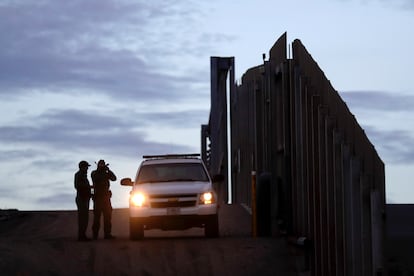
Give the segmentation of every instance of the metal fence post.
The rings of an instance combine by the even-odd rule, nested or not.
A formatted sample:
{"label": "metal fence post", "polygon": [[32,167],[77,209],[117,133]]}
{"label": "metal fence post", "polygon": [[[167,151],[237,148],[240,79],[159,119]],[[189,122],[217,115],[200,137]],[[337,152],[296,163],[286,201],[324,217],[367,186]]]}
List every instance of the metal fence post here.
{"label": "metal fence post", "polygon": [[251,198],[252,204],[251,202],[252,206],[252,235],[253,237],[257,237],[257,215],[256,192],[256,171],[252,171],[251,174],[251,190],[252,200]]}

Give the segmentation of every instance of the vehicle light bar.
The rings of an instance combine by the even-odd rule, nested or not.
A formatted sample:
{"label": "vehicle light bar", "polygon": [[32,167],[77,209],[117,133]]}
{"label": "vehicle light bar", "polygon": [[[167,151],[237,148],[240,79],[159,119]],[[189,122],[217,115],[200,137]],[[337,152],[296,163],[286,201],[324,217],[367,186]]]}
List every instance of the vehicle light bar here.
{"label": "vehicle light bar", "polygon": [[194,153],[190,154],[175,154],[157,155],[143,155],[142,158],[147,159],[167,159],[172,158],[191,158],[198,157],[202,156],[198,153]]}

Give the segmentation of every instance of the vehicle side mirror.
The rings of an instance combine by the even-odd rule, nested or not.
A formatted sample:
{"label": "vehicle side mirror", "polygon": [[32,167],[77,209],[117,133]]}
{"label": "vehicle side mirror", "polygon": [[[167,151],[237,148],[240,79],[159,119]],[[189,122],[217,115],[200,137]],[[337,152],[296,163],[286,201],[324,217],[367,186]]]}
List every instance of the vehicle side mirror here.
{"label": "vehicle side mirror", "polygon": [[218,175],[214,175],[212,178],[212,182],[220,182],[225,180],[224,175],[220,174],[216,174]]}
{"label": "vehicle side mirror", "polygon": [[122,180],[121,178],[120,184],[123,186],[133,186],[134,184],[134,182],[132,182],[131,178],[123,178]]}

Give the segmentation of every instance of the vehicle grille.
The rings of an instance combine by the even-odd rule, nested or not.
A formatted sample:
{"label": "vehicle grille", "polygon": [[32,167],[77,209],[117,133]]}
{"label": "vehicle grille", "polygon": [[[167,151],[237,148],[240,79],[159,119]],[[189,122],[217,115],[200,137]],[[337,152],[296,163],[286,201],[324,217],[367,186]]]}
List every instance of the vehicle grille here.
{"label": "vehicle grille", "polygon": [[197,194],[177,194],[173,195],[151,195],[150,200],[151,208],[163,208],[184,207],[191,207],[196,206],[197,200]]}
{"label": "vehicle grille", "polygon": [[160,202],[151,202],[151,207],[154,208],[162,208],[181,207],[192,207],[196,205],[196,201],[195,200],[193,201],[176,201],[170,202],[166,201]]}
{"label": "vehicle grille", "polygon": [[170,194],[166,195],[162,194],[159,194],[155,195],[151,195],[150,198],[153,199],[161,199],[178,198],[193,198],[197,197],[197,194]]}

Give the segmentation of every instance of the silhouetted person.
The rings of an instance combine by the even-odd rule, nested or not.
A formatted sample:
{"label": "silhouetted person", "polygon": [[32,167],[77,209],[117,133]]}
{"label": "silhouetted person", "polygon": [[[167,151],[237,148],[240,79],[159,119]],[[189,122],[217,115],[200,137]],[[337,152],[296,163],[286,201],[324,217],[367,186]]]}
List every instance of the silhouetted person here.
{"label": "silhouetted person", "polygon": [[80,161],[78,165],[80,169],[75,173],[74,180],[74,186],[77,192],[76,197],[76,202],[78,213],[78,241],[89,241],[90,239],[86,236],[86,232],[88,224],[89,218],[89,207],[91,195],[91,187],[87,177],[87,172],[90,165],[85,161]]}
{"label": "silhouetted person", "polygon": [[93,234],[93,238],[97,239],[99,234],[101,213],[103,215],[104,223],[104,239],[113,239],[114,237],[111,233],[111,221],[112,211],[111,198],[112,194],[109,188],[110,186],[110,180],[115,182],[116,178],[114,173],[110,170],[104,160],[100,160],[97,164],[97,169],[92,172],[91,175],[94,191],[94,219],[92,228]]}

